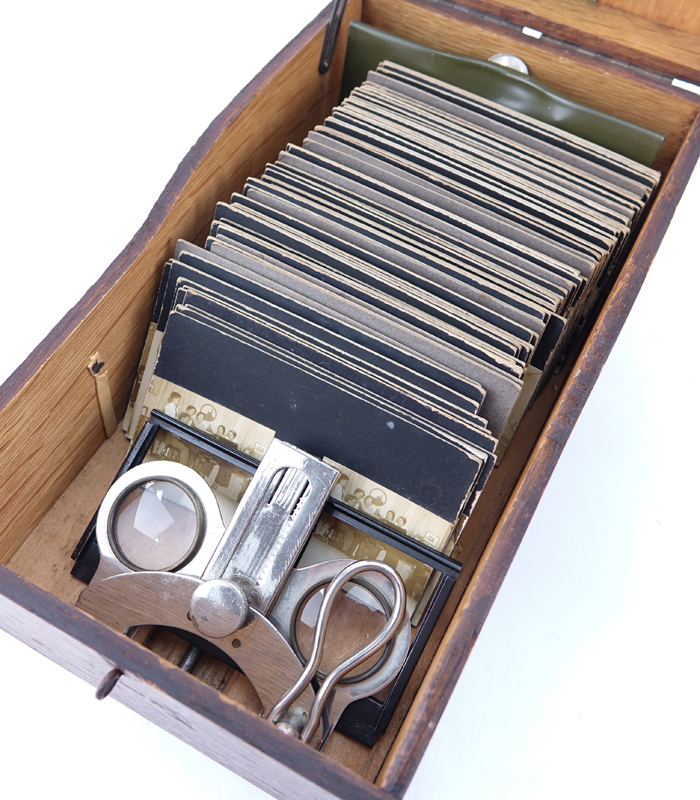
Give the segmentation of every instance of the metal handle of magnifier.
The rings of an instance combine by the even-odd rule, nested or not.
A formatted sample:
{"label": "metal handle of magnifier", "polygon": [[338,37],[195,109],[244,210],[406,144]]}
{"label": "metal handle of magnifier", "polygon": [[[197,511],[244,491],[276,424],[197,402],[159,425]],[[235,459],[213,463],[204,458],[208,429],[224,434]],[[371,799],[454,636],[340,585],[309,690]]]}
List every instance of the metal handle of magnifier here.
{"label": "metal handle of magnifier", "polygon": [[[368,580],[385,600],[383,604],[389,621],[376,641],[330,672],[317,696],[309,684],[317,670],[332,602],[348,579],[370,569],[369,563],[328,562],[301,569],[294,568],[339,474],[334,468],[277,439],[269,447],[229,525],[224,527],[215,495],[201,476],[183,465],[156,461],[134,467],[117,480],[105,497],[95,524],[101,560],[92,582],[81,594],[77,605],[123,633],[138,625],[163,625],[198,634],[236,662],[251,679],[266,712],[279,721],[282,695],[288,709],[291,686],[311,721],[301,732],[303,740],[318,743],[318,717],[325,708],[323,741],[348,703],[378,691],[397,675],[410,646],[410,624],[405,613],[405,589],[396,571],[380,562],[373,563]],[[294,611],[314,586],[332,584],[316,634],[310,667],[292,650]],[[341,678],[359,662],[395,638],[382,663],[370,669],[363,680],[347,684]],[[179,663],[182,669],[193,670],[202,652],[192,647]],[[176,517],[190,514],[184,527],[164,528],[162,519],[170,519],[169,509]]]}

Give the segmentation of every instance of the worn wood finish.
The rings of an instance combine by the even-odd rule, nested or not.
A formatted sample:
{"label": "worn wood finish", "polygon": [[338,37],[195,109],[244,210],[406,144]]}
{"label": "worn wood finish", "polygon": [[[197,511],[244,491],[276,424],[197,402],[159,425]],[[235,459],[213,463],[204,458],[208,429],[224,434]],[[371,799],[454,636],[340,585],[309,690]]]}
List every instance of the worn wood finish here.
{"label": "worn wood finish", "polygon": [[692,167],[700,158],[700,116],[692,126],[676,161],[673,171],[644,226],[620,275],[564,386],[471,580],[408,714],[378,781],[379,785],[396,795],[403,794],[428,743],[431,729],[437,722],[485,620],[567,440],[631,309],[689,178]]}
{"label": "worn wood finish", "polygon": [[228,698],[125,637],[110,630],[83,612],[65,604],[0,566],[0,627],[95,686],[115,666],[125,672],[111,695],[144,716],[279,798],[306,798],[317,800],[341,797],[345,800],[391,800],[391,795],[356,776],[305,745],[280,733],[270,724],[232,702]]}
{"label": "worn wood finish", "polygon": [[674,0],[670,2],[666,0],[596,0],[600,4],[620,9],[628,13],[640,16],[666,26],[700,36],[700,4],[695,0]]}
{"label": "worn wood finish", "polygon": [[[334,733],[324,751],[326,756],[370,781],[375,780],[394,741],[408,710],[501,514],[538,435],[556,399],[561,380],[555,376],[542,392],[517,432],[502,465],[496,470],[467,526],[458,552],[454,554],[465,565],[427,644],[387,731],[370,750],[339,732]],[[70,555],[85,526],[95,511],[126,452],[127,441],[121,430],[102,445],[9,561],[8,566],[24,578],[73,606],[84,585],[70,576]],[[195,676],[247,709],[259,714],[259,700],[248,680],[243,675],[206,656],[194,671]],[[167,631],[158,631],[149,628],[140,630],[135,639],[176,666],[186,649],[186,645]]]}
{"label": "worn wood finish", "polygon": [[[126,454],[128,443],[122,431],[118,431],[112,438],[104,442],[61,496],[25,540],[6,565],[24,579],[70,605],[75,605],[85,584],[69,575],[73,563],[70,556],[85,527],[96,510]],[[428,667],[463,589],[462,585],[436,627],[387,732],[371,750],[338,732],[333,734],[324,751],[326,756],[370,781],[375,779],[394,740],[396,733]],[[194,676],[254,713],[260,713],[260,703],[251,684],[243,675],[212,658],[205,657],[194,671]],[[144,627],[134,639],[171,663],[177,666],[188,645],[168,631]],[[514,483],[513,479],[504,486],[502,481],[495,481],[489,487],[491,493],[507,497]],[[523,452],[528,452],[538,432],[534,431],[528,438]],[[501,479],[512,473],[506,463],[496,476]],[[482,533],[481,551],[493,527],[490,515],[488,534]],[[470,550],[481,540],[475,533],[469,537]],[[460,578],[461,584],[466,585],[468,575],[465,569]],[[509,452],[509,457],[524,449],[513,446]],[[473,570],[475,562],[469,566],[469,575]],[[516,471],[516,476],[522,466],[522,459]],[[529,426],[522,431],[533,429]]]}
{"label": "worn wood finish", "polygon": [[[651,127],[663,126],[668,136],[658,163],[666,174],[662,190],[614,290],[562,391],[563,376],[552,379],[525,419],[502,466],[495,472],[466,530],[459,556],[465,566],[388,731],[371,751],[339,735],[321,756],[287,739],[255,716],[249,686],[212,659],[203,659],[194,678],[173,668],[183,645],[166,634],[142,630],[140,640],[150,639],[156,653],[112,632],[72,606],[82,585],[70,578],[68,554],[121,461],[125,444],[119,433],[101,447],[80,476],[78,472],[105,439],[85,360],[98,346],[107,361],[118,411],[125,406],[162,263],[179,236],[197,240],[207,229],[215,201],[241,186],[248,174],[257,174],[287,141],[297,141],[328,113],[337,94],[344,39],[342,32],[334,69],[321,80],[316,69],[327,11],[289,45],[213,123],[180,166],[140,232],[102,278],[0,390],[0,473],[5,484],[0,506],[0,564],[9,564],[13,571],[0,567],[0,625],[94,684],[116,664],[127,673],[114,692],[115,697],[279,797],[391,798],[403,794],[498,590],[551,473],[646,273],[700,150],[698,104],[686,94],[649,77],[554,42],[525,39],[506,26],[420,0],[364,0],[363,20],[440,48],[481,57],[517,47],[536,75],[577,99]],[[67,416],[76,423],[64,431],[36,421]],[[359,14],[360,0],[350,0],[349,16]]]}
{"label": "worn wood finish", "polygon": [[598,59],[591,55],[575,53],[572,49],[551,41],[537,41],[492,22],[482,20],[463,13],[461,9],[436,8],[434,4],[418,0],[402,3],[394,3],[383,0],[364,0],[363,21],[426,45],[459,54],[485,59],[498,52],[512,52],[524,59],[533,76],[580,102],[666,134],[655,167],[664,172],[668,170],[698,110],[698,99],[657,79],[641,76],[621,65]]}
{"label": "worn wood finish", "polygon": [[[700,83],[700,38],[690,26],[679,29],[668,26],[671,19],[682,20],[680,13],[646,18],[645,11],[651,12],[653,4],[680,9],[681,3],[649,0],[623,0],[626,10],[590,0],[466,0],[454,0],[458,3],[507,21],[519,27],[528,26],[560,40],[581,46],[612,58],[672,77]],[[688,6],[695,5],[694,19],[698,18],[697,5],[688,0]]]}
{"label": "worn wood finish", "polygon": [[27,580],[67,603],[74,604],[84,584],[72,577],[70,571],[74,563],[70,556],[111,483],[128,450],[129,443],[122,431],[118,430],[110,439],[104,442],[8,561],[7,566]]}
{"label": "worn wood finish", "polygon": [[[359,0],[350,3],[331,71],[322,77],[316,72],[329,10],[320,15],[253,80],[214,121],[182,162],[139,232],[96,284],[0,389],[0,472],[4,483],[0,506],[0,562],[4,564],[105,438],[92,380],[84,367],[89,355],[99,348],[108,367],[117,414],[124,411],[155,297],[162,263],[171,255],[177,238],[201,239],[213,217],[215,203],[241,188],[249,175],[259,173],[289,141],[300,142],[310,127],[329,113],[338,95],[348,20],[359,15]],[[57,425],[56,420],[71,419],[71,425]]]}

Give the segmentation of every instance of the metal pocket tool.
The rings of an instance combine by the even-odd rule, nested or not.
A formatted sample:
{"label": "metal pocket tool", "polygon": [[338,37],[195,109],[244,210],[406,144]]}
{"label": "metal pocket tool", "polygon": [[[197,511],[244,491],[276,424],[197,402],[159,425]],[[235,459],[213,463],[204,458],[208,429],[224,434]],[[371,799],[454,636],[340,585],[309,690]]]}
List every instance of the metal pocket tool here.
{"label": "metal pocket tool", "polygon": [[[405,606],[405,586],[395,569],[381,562],[340,559],[298,569],[293,568],[338,477],[337,470],[290,445],[274,439],[261,462],[229,525],[224,526],[216,497],[204,479],[186,465],[169,462],[151,462],[134,467],[116,480],[106,495],[98,512],[96,534],[101,558],[95,576],[79,597],[78,606],[123,634],[141,625],[169,626],[205,639],[234,661],[250,680],[262,703],[264,716],[284,731],[321,748],[348,703],[378,692],[396,678],[410,646],[410,625]],[[349,581],[372,594],[388,620],[379,634],[324,676],[319,670],[334,601]],[[308,657],[303,656],[296,635],[298,620],[307,601],[323,587],[324,592]],[[376,653],[382,653],[372,666],[366,666]]]}

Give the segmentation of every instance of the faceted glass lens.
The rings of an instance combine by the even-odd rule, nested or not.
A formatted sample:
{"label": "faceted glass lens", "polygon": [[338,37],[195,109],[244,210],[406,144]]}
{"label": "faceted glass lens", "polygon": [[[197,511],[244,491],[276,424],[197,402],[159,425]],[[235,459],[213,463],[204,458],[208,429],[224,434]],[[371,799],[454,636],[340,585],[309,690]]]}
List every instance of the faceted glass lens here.
{"label": "faceted glass lens", "polygon": [[174,569],[188,559],[200,538],[200,525],[196,507],[190,496],[177,484],[164,480],[153,480],[137,486],[127,493],[120,503],[113,526],[112,534],[118,557],[130,566],[149,571],[165,571]]}

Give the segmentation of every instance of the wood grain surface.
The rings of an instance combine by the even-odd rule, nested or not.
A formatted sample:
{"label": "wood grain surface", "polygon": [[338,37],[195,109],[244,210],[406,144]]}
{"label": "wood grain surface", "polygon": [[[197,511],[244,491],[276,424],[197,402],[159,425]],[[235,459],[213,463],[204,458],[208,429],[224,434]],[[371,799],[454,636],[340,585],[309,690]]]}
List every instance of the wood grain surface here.
{"label": "wood grain surface", "polygon": [[[98,347],[106,362],[117,412],[124,411],[163,262],[179,237],[200,240],[208,228],[215,202],[241,187],[247,175],[257,174],[287,141],[298,141],[330,111],[338,92],[344,33],[331,71],[321,78],[316,70],[328,10],[296,38],[214,121],[181,164],[139,232],[91,290],[0,389],[0,565],[0,605],[0,626],[94,684],[115,665],[126,672],[114,696],[278,797],[390,798],[402,796],[481,628],[559,456],[635,298],[700,151],[699,103],[656,79],[552,42],[527,39],[503,26],[431,3],[408,0],[365,0],[362,19],[426,44],[479,57],[514,48],[531,65],[533,74],[579,100],[645,125],[663,128],[667,137],[657,165],[665,171],[664,183],[622,273],[569,375],[553,378],[524,421],[502,466],[495,472],[460,544],[464,571],[436,627],[388,731],[371,751],[339,735],[322,755],[285,738],[258,717],[250,688],[213,660],[203,660],[195,678],[174,668],[183,645],[165,633],[154,634],[153,651],[114,633],[72,606],[81,587],[70,577],[67,556],[123,457],[125,442],[119,432],[107,442],[86,360]],[[360,13],[360,0],[350,0],[344,24]],[[509,6],[489,0],[475,0],[471,5]]]}
{"label": "wood grain surface", "polygon": [[650,0],[597,0],[600,4],[620,9],[628,13],[640,16],[666,26],[700,36],[700,4],[695,0]]}
{"label": "wood grain surface", "polygon": [[[211,124],[180,165],[140,230],[102,277],[0,389],[0,471],[5,485],[0,502],[0,563],[5,563],[105,438],[93,382],[84,367],[91,353],[99,349],[109,371],[116,415],[123,416],[156,294],[163,262],[172,254],[177,238],[201,242],[213,217],[215,203],[240,189],[248,176],[258,174],[288,141],[299,143],[309,128],[329,113],[338,95],[345,40],[344,26],[331,70],[319,77],[317,69],[328,13],[327,9],[270,63]],[[343,24],[359,14],[359,0],[350,3]],[[60,423],[70,418],[70,425]]]}
{"label": "wood grain surface", "polygon": [[[660,0],[622,0],[624,8],[586,0],[460,0],[454,0],[459,4],[494,16],[520,27],[529,26],[550,36],[670,77],[700,83],[700,38],[698,34],[698,6],[690,0],[685,4]],[[682,4],[695,9],[687,28],[683,21]],[[662,6],[667,10],[663,13],[654,13],[653,6]],[[675,27],[668,27],[673,19]]]}

